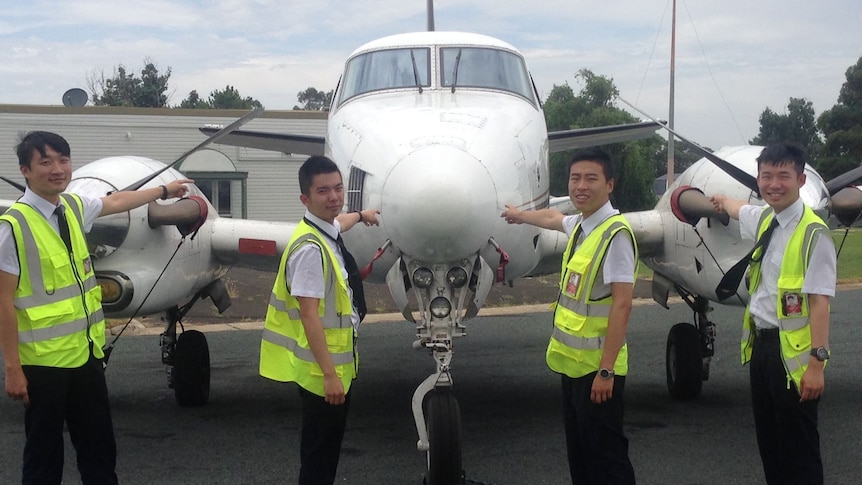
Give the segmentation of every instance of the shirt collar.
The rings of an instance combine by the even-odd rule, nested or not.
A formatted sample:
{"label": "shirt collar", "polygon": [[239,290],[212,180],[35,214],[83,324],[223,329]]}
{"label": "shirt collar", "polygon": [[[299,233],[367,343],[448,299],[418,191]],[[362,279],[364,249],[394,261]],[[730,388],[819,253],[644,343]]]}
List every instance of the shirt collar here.
{"label": "shirt collar", "polygon": [[581,224],[582,229],[585,236],[591,233],[594,229],[608,218],[619,213],[619,211],[615,209],[609,201],[608,201],[595,212],[585,219],[582,219]]}
{"label": "shirt collar", "polygon": [[780,227],[784,228],[796,221],[800,220],[804,210],[804,206],[801,198],[797,198],[795,202],[780,212],[776,213],[775,217],[778,221]]}
{"label": "shirt collar", "polygon": [[18,200],[36,209],[48,220],[53,214],[57,206],[38,195],[27,187],[25,190],[24,195]]}
{"label": "shirt collar", "polygon": [[328,234],[333,239],[337,239],[339,235],[340,231],[340,225],[337,220],[334,220],[334,224],[331,224],[321,219],[313,214],[307,210],[305,216],[308,219],[315,224],[322,230]]}

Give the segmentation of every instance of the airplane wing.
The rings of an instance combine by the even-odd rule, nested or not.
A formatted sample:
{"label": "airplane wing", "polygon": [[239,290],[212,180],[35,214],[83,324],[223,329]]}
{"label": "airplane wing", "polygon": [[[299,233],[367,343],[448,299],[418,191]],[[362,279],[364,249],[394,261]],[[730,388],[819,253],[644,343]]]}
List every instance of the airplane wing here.
{"label": "airplane wing", "polygon": [[[219,144],[288,153],[314,155],[324,155],[325,138],[321,136],[285,134],[244,130],[235,130],[219,140]],[[199,129],[204,134],[209,136],[219,131],[219,127],[205,126]]]}
{"label": "airplane wing", "polygon": [[212,228],[212,254],[221,264],[239,266],[247,268],[273,272],[279,267],[281,255],[289,242],[291,236],[298,224],[241,219],[219,218],[214,221]]}
{"label": "airplane wing", "polygon": [[654,121],[627,124],[549,132],[549,149],[551,153],[606,144],[635,140],[649,137],[657,130],[663,126],[660,122]]}

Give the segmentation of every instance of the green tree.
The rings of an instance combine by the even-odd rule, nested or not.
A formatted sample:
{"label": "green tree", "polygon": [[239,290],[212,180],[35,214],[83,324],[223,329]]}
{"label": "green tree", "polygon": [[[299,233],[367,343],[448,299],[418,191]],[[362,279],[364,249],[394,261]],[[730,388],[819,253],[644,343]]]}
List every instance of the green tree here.
{"label": "green tree", "polygon": [[180,103],[177,107],[187,109],[206,109],[210,107],[206,101],[200,98],[196,90],[192,90],[187,98]]}
{"label": "green tree", "polygon": [[[574,78],[584,84],[577,97],[569,84],[554,85],[544,104],[546,124],[551,131],[592,127],[637,122],[636,118],[613,104],[619,93],[612,80],[604,76],[597,75],[586,69],[581,69]],[[622,211],[641,210],[653,206],[656,199],[652,189],[656,171],[655,162],[662,145],[662,139],[656,135],[647,139],[602,146],[613,158],[616,178],[612,199],[615,206]],[[572,155],[571,151],[552,154],[550,158],[550,189],[552,194],[559,196],[568,194],[568,177],[565,169]]]}
{"label": "green tree", "polygon": [[765,145],[782,141],[794,141],[800,143],[807,148],[811,159],[816,159],[823,145],[816,119],[813,104],[804,98],[796,98],[790,97],[785,114],[779,114],[773,111],[768,107],[762,112],[759,119],[760,123],[759,134],[749,142],[755,145]]}
{"label": "green tree", "polygon": [[313,87],[309,87],[305,90],[297,93],[297,100],[302,105],[295,105],[292,110],[305,110],[328,111],[331,104],[334,93],[334,89],[327,92],[319,91]]}
{"label": "green tree", "polygon": [[134,73],[127,73],[125,66],[119,65],[115,70],[113,77],[106,77],[103,72],[92,71],[87,80],[92,102],[97,106],[159,107],[166,107],[168,102],[167,90],[171,71],[169,66],[163,75],[151,60],[145,59],[145,65],[138,78]]}
{"label": "green tree", "polygon": [[825,179],[830,179],[860,165],[862,161],[862,56],[856,64],[848,68],[846,72],[846,81],[842,86],[838,98],[838,104],[823,112],[818,119],[818,124],[825,137],[825,143],[815,166]]}
{"label": "green tree", "polygon": [[250,97],[243,98],[235,87],[227,85],[224,90],[215,90],[211,92],[207,100],[202,100],[196,90],[191,91],[186,99],[185,99],[176,107],[191,109],[250,109],[258,107],[263,107],[259,101]]}

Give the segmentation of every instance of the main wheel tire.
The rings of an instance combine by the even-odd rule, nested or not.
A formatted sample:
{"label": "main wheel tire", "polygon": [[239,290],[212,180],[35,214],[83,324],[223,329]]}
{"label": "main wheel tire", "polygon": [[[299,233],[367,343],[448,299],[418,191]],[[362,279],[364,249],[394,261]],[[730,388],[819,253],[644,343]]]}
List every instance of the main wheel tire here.
{"label": "main wheel tire", "polygon": [[668,336],[666,350],[666,370],[668,390],[671,396],[678,400],[687,400],[696,398],[701,394],[703,378],[702,368],[703,364],[701,350],[700,333],[696,327],[687,323],[678,323],[671,328]]}
{"label": "main wheel tire", "polygon": [[464,476],[462,466],[462,432],[459,406],[453,394],[448,391],[434,390],[426,397],[425,406],[429,446],[428,457],[428,468],[425,483],[429,485],[460,485],[464,483]]}
{"label": "main wheel tire", "polygon": [[174,365],[172,377],[176,400],[179,406],[188,407],[202,406],[208,402],[210,386],[210,361],[207,341],[203,333],[193,330],[183,332],[178,338],[174,356]]}

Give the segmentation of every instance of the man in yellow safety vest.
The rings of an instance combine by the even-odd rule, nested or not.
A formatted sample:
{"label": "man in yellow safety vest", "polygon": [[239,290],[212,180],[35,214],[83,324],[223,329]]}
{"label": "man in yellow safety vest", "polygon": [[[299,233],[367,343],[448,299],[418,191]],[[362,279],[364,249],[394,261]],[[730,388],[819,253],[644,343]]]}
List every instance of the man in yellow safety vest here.
{"label": "man in yellow safety vest", "polygon": [[344,203],[344,186],[338,166],[326,156],[312,156],[299,169],[300,200],[308,210],[294,232],[283,254],[267,312],[260,353],[260,375],[278,381],[296,383],[303,404],[300,452],[299,485],[320,485],[334,483],[345,428],[352,380],[356,377],[359,362],[354,345],[357,328],[365,313],[362,283],[356,263],[342,242],[340,234],[357,224],[378,225],[376,209],[341,214]]}
{"label": "man in yellow safety vest", "polygon": [[72,174],[70,148],[65,139],[54,133],[34,130],[23,137],[17,148],[20,170],[28,183],[24,195],[0,217],[0,348],[5,366],[5,386],[7,395],[25,404],[25,444],[23,462],[23,483],[60,484],[63,477],[64,451],[63,429],[65,423],[76,451],[81,481],[86,484],[118,483],[115,471],[116,449],[105,378],[102,365],[105,330],[100,288],[96,282],[91,260],[84,235],[97,217],[127,211],[160,198],[181,197],[188,191],[184,184],[192,180],[177,180],[163,186],[135,191],[123,191],[99,198],[64,193]]}
{"label": "man in yellow safety vest", "polygon": [[525,223],[544,228],[565,232],[570,238],[563,254],[559,297],[555,307],[553,331],[546,354],[546,361],[551,370],[561,375],[563,412],[571,482],[581,484],[635,484],[634,471],[628,456],[628,441],[623,432],[623,394],[628,367],[625,337],[631,309],[637,266],[637,247],[631,227],[626,220],[611,204],[609,199],[615,182],[611,160],[606,152],[598,148],[579,151],[569,163],[569,195],[580,215],[566,216],[554,209],[531,210],[523,211],[511,205],[501,215],[510,223]]}
{"label": "man in yellow safety vest", "polygon": [[805,149],[795,143],[776,143],[765,148],[757,158],[759,191],[767,205],[753,205],[718,194],[711,197],[717,211],[738,220],[742,238],[759,241],[749,267],[749,292],[751,297],[743,320],[742,363],[750,363],[750,383],[757,439],[767,484],[801,483],[810,484],[824,483],[817,425],[817,408],[825,385],[824,368],[829,357],[828,344],[830,298],[835,296],[836,276],[836,252],[826,224],[800,199],[800,189],[805,185]]}

